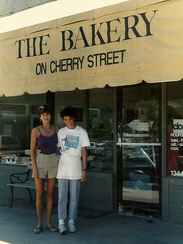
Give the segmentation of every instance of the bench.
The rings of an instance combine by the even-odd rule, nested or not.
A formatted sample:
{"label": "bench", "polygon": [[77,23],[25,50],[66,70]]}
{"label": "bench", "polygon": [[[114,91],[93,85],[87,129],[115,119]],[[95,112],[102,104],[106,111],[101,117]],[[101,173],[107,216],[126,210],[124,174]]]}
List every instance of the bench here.
{"label": "bench", "polygon": [[[14,187],[17,187],[26,188],[29,194],[31,204],[33,201],[30,189],[36,189],[35,182],[34,180],[28,180],[32,169],[32,165],[30,164],[28,164],[27,171],[25,172],[18,173],[14,173],[10,175],[10,183],[7,184],[7,186],[10,186],[11,190],[11,201],[10,206],[11,208],[13,204],[14,194]],[[45,183],[44,190],[48,189],[47,188],[46,181]],[[56,187],[58,187],[57,183],[55,186]]]}
{"label": "bench", "polygon": [[31,193],[30,189],[36,189],[34,181],[28,181],[29,177],[32,167],[32,165],[30,164],[28,164],[28,170],[25,172],[18,173],[14,173],[10,175],[10,183],[7,184],[7,186],[10,186],[11,190],[11,201],[10,206],[11,208],[13,204],[14,194],[14,187],[22,187],[27,189],[29,194],[30,200],[30,202],[33,202]]}

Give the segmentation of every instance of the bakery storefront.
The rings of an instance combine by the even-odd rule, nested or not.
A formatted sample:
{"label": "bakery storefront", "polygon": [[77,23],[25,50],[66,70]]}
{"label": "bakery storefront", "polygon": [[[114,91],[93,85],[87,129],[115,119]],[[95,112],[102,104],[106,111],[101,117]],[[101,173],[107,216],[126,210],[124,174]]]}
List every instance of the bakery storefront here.
{"label": "bakery storefront", "polygon": [[[157,1],[136,1],[132,0],[118,4],[47,22],[1,34],[0,39],[1,64],[0,71],[0,125],[1,175],[7,175],[8,166],[17,171],[20,167],[25,167],[28,156],[24,154],[30,147],[30,134],[33,127],[40,125],[37,111],[38,105],[49,103],[54,109],[54,122],[61,127],[65,126],[59,115],[62,106],[71,105],[77,109],[76,123],[88,131],[91,143],[88,149],[88,181],[82,185],[80,207],[99,211],[127,213],[161,218],[165,221],[183,224],[182,218],[183,212],[182,204],[183,180],[183,97],[182,89],[183,85],[183,47],[182,38],[183,15],[183,0]],[[8,180],[4,176],[1,191],[9,191],[5,184]]]}

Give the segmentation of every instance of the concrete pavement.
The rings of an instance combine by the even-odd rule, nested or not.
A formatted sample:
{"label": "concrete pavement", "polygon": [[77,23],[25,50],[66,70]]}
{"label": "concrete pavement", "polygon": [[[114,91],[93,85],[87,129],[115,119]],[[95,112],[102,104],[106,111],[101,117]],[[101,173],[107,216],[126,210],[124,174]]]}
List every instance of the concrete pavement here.
{"label": "concrete pavement", "polygon": [[[45,229],[41,234],[33,234],[33,229],[36,227],[37,221],[35,204],[16,202],[12,208],[5,206],[0,207],[0,244],[38,244],[58,243],[67,244],[119,244],[123,243],[127,244],[183,244],[183,226],[171,223],[163,222],[159,219],[153,219],[152,223],[147,223],[147,218],[120,214],[109,214],[99,217],[93,218],[85,216],[85,213],[79,210],[79,216],[76,221],[77,233],[68,233],[62,236],[58,233],[53,233]],[[55,205],[53,212],[52,224],[57,225],[57,209]],[[46,207],[44,207],[44,224],[46,219]]]}

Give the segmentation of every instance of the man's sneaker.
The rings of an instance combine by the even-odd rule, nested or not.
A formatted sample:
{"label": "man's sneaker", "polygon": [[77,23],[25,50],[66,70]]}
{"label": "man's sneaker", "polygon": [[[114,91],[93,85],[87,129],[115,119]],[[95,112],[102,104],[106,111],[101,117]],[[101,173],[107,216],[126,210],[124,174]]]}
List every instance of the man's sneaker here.
{"label": "man's sneaker", "polygon": [[73,222],[69,222],[71,223],[68,223],[68,228],[71,233],[73,233],[77,231],[74,223]]}
{"label": "man's sneaker", "polygon": [[67,229],[64,223],[63,224],[59,224],[59,233],[61,234],[65,234],[67,230]]}

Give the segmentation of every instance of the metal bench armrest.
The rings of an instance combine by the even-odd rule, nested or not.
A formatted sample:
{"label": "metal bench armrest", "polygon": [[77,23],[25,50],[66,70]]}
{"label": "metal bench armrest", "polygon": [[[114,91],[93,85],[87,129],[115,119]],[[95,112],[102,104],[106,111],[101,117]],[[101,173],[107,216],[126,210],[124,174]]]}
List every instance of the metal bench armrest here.
{"label": "metal bench armrest", "polygon": [[28,171],[19,173],[14,173],[10,175],[10,182],[13,183],[19,183],[17,182],[25,183],[28,179],[31,169],[28,169]]}

